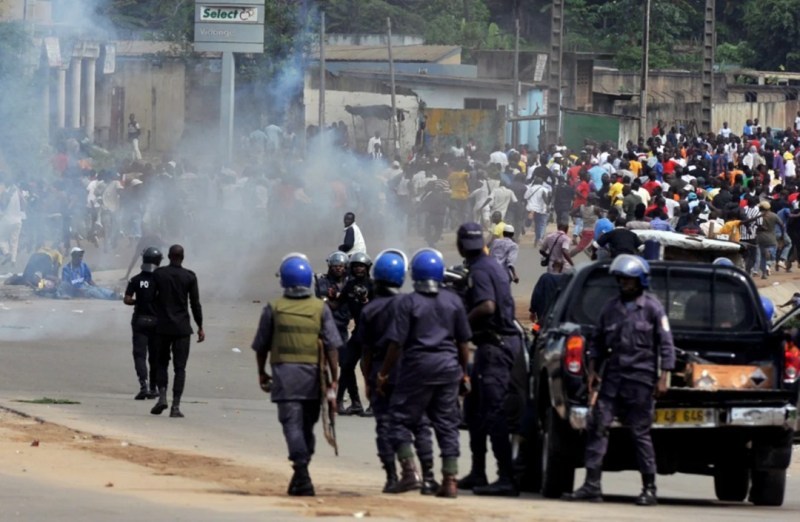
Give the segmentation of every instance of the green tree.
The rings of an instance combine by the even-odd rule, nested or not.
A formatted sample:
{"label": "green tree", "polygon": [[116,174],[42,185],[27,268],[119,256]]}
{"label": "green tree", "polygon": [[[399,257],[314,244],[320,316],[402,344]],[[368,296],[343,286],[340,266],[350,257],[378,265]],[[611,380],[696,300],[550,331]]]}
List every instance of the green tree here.
{"label": "green tree", "polygon": [[746,65],[765,70],[777,70],[784,69],[792,71],[800,71],[800,0],[747,0],[744,6],[744,17],[742,25],[747,45],[752,52],[751,56],[746,57]]}

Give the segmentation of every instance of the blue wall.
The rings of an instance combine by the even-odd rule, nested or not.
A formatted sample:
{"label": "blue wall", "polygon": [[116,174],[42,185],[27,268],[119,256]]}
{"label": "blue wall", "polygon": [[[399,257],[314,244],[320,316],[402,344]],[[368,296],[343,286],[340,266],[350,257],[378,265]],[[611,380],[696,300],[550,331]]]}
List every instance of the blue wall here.
{"label": "blue wall", "polygon": [[[519,139],[520,143],[528,145],[529,150],[539,150],[539,137],[541,130],[542,120],[533,120],[518,122],[519,130]],[[538,104],[540,115],[547,109],[544,105],[544,90],[536,89],[527,92],[527,108],[519,112],[521,116],[527,116],[531,115],[535,112]],[[512,135],[512,124],[507,122],[505,131],[506,137],[505,141],[510,144]],[[512,143],[512,147],[516,147],[519,143]]]}

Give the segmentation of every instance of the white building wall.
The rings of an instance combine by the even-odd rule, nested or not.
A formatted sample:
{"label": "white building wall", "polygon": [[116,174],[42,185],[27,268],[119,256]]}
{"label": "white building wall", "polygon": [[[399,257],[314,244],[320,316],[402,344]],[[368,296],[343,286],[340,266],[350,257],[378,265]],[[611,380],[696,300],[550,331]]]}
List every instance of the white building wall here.
{"label": "white building wall", "polygon": [[[345,106],[391,105],[391,96],[383,94],[360,92],[326,90],[325,101],[325,119],[326,125],[336,122],[343,121],[347,126],[349,134],[351,147],[355,147],[362,152],[366,152],[368,139],[377,131],[385,140],[389,134],[389,121],[372,118],[364,119],[358,116],[354,117],[345,110]],[[403,155],[407,154],[414,145],[418,106],[417,97],[398,95],[396,99],[397,108],[407,111],[405,120],[400,124],[400,150]],[[319,124],[319,90],[306,88],[304,92],[304,102],[306,107],[305,120],[306,126]]]}

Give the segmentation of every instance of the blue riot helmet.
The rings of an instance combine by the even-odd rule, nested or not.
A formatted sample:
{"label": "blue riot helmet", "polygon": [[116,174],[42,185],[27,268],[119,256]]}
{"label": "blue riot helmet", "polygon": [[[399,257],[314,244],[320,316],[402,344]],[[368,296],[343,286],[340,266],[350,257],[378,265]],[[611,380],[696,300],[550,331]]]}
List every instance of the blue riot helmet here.
{"label": "blue riot helmet", "polygon": [[649,288],[649,278],[650,270],[649,263],[641,257],[629,254],[621,254],[614,259],[609,268],[609,273],[614,276],[633,278],[638,278],[643,289]]}
{"label": "blue riot helmet", "polygon": [[411,273],[415,291],[422,293],[437,293],[440,285],[444,279],[445,268],[442,254],[438,250],[427,248],[423,248],[415,253],[411,262]]}
{"label": "blue riot helmet", "polygon": [[713,265],[727,266],[734,267],[735,265],[730,259],[723,257],[718,257],[713,261]]}
{"label": "blue riot helmet", "polygon": [[388,249],[381,252],[376,258],[373,267],[373,278],[376,283],[381,283],[389,287],[400,288],[403,284],[408,265],[408,261],[406,255],[401,251],[393,249]]}
{"label": "blue riot helmet", "polygon": [[312,268],[308,259],[304,254],[298,253],[291,253],[283,258],[279,270],[279,274],[281,286],[284,290],[284,295],[288,297],[307,297],[311,295],[311,287],[313,279],[313,273]]}
{"label": "blue riot helmet", "polygon": [[761,304],[769,321],[771,322],[775,312],[774,304],[773,304],[772,300],[762,295],[760,298]]}

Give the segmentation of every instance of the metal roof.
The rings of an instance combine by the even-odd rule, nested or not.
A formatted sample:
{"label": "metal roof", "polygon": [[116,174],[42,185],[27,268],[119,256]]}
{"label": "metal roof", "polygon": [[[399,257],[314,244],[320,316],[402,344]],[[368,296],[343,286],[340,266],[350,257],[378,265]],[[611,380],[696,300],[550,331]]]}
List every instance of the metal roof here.
{"label": "metal roof", "polygon": [[[469,87],[483,89],[490,89],[513,90],[513,81],[479,78],[470,78],[447,76],[439,76],[423,74],[415,74],[399,73],[395,75],[395,80],[398,85],[408,87],[421,84]],[[383,81],[390,81],[390,73],[383,71],[341,70],[333,74],[356,78],[372,79]],[[520,82],[520,88],[530,90],[544,87],[544,83],[540,84]]]}
{"label": "metal roof", "polygon": [[[392,47],[393,60],[399,62],[412,62],[435,63],[461,53],[461,46],[439,45],[408,45]],[[369,61],[373,62],[388,61],[388,50],[386,46],[330,46],[325,48],[325,61]],[[319,51],[317,50],[312,54],[311,59],[319,59]]]}

